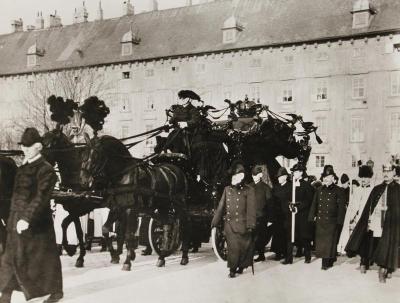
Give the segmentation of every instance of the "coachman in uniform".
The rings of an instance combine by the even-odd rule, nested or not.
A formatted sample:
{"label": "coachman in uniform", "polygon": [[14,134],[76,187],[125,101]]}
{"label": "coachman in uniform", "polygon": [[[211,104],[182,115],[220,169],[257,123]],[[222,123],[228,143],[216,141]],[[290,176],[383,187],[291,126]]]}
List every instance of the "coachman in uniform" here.
{"label": "coachman in uniform", "polygon": [[344,194],[343,190],[334,184],[335,177],[335,173],[331,165],[326,165],[321,176],[323,185],[316,190],[311,208],[310,207],[309,221],[316,222],[316,229],[315,242],[316,256],[322,258],[322,270],[326,270],[332,266],[336,259],[337,240],[339,236],[339,231],[342,227],[346,211]]}
{"label": "coachman in uniform", "polygon": [[228,276],[233,279],[236,273],[242,273],[244,268],[251,267],[253,263],[254,245],[253,234],[256,224],[256,205],[254,188],[244,184],[245,170],[243,165],[237,162],[232,165],[231,169],[232,181],[230,186],[225,187],[224,191],[212,221],[212,227],[217,227],[224,215],[224,232],[227,243],[227,265],[230,271]]}
{"label": "coachman in uniform", "polygon": [[25,156],[23,165],[18,168],[15,181],[10,213],[7,225],[7,241],[6,250],[2,258],[0,270],[0,303],[10,303],[12,291],[23,291],[26,300],[51,294],[44,302],[56,302],[63,298],[61,265],[57,250],[50,201],[51,195],[57,179],[54,168],[42,158],[40,154],[42,147],[40,135],[35,128],[27,128],[23,134],[20,143]]}
{"label": "coachman in uniform", "polygon": [[379,267],[379,281],[384,283],[399,266],[400,227],[400,185],[392,179],[395,173],[394,169],[390,164],[383,167],[384,182],[378,185],[373,188],[366,203],[361,216],[346,246],[345,251],[350,258],[356,255],[361,255],[361,266],[364,267],[364,272],[372,263],[376,263]]}
{"label": "coachman in uniform", "polygon": [[253,182],[249,186],[253,187],[255,192],[256,206],[256,227],[255,234],[256,238],[255,245],[255,249],[258,253],[258,257],[254,261],[256,262],[265,261],[265,247],[267,243],[268,239],[268,223],[272,223],[272,201],[272,191],[271,187],[262,180],[263,173],[262,166],[257,165],[252,168],[252,174]]}

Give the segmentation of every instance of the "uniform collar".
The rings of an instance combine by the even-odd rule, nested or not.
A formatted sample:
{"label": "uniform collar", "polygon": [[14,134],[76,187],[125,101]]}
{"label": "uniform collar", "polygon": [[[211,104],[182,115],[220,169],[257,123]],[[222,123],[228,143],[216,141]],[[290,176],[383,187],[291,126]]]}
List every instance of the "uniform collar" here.
{"label": "uniform collar", "polygon": [[28,164],[30,164],[38,160],[43,156],[39,153],[39,154],[32,158],[28,159],[25,158],[23,161],[23,165]]}

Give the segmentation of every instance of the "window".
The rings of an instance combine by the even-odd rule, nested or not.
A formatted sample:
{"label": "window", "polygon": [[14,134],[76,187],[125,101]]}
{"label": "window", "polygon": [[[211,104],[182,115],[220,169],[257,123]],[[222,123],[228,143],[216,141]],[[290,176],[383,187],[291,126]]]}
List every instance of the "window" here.
{"label": "window", "polygon": [[361,28],[365,27],[369,25],[369,12],[367,11],[363,12],[354,12],[353,15],[353,28]]}
{"label": "window", "polygon": [[318,155],[317,154],[315,158],[316,162],[315,167],[319,168],[323,168],[325,165],[325,156]]}
{"label": "window", "polygon": [[227,29],[223,31],[223,43],[230,43],[235,42],[235,33],[236,29]]}
{"label": "window", "polygon": [[172,66],[171,68],[172,72],[176,73],[179,72],[179,67],[177,66]]}
{"label": "window", "polygon": [[319,52],[318,51],[317,57],[317,61],[327,61],[329,58],[329,56],[327,52],[323,51]]}
{"label": "window", "polygon": [[31,54],[33,55],[27,55],[27,66],[29,67],[36,66],[37,64],[37,55],[35,54]]}
{"label": "window", "polygon": [[288,83],[283,85],[282,94],[282,102],[284,103],[293,102],[293,85]]}
{"label": "window", "polygon": [[251,58],[250,67],[254,68],[258,68],[262,66],[262,62],[261,58],[253,58],[252,60]]}
{"label": "window", "polygon": [[33,89],[34,85],[34,81],[33,80],[29,80],[27,83],[28,90],[29,89]]}
{"label": "window", "polygon": [[366,55],[366,51],[364,47],[355,47],[353,50],[353,59],[361,59],[365,58]]}
{"label": "window", "polygon": [[285,55],[284,60],[285,64],[290,65],[294,63],[294,56],[292,55]]}
{"label": "window", "polygon": [[352,117],[351,120],[351,129],[350,142],[363,142],[365,139],[365,135],[364,131],[365,125],[365,121],[363,117]]}
{"label": "window", "polygon": [[154,106],[154,101],[153,96],[154,95],[150,94],[147,96],[146,103],[146,110],[149,111],[153,111],[155,109]]}
{"label": "window", "polygon": [[357,167],[357,163],[358,161],[354,155],[352,155],[351,158],[351,165],[353,168]]}
{"label": "window", "polygon": [[226,99],[231,100],[232,96],[232,86],[225,86],[223,89],[223,95],[224,99]]}
{"label": "window", "polygon": [[[146,148],[150,148],[148,149],[154,148],[155,144],[154,142],[154,138],[150,138],[145,141],[145,144]],[[146,127],[146,131],[149,131],[154,129],[154,126],[151,124],[149,124],[144,127]]]}
{"label": "window", "polygon": [[122,79],[130,79],[131,77],[131,75],[129,71],[125,71],[127,72],[122,72]]}
{"label": "window", "polygon": [[250,100],[259,101],[260,99],[260,88],[259,83],[252,83],[254,84],[250,84]]}
{"label": "window", "polygon": [[391,96],[400,96],[400,72],[392,72],[391,75]]}
{"label": "window", "polygon": [[145,72],[145,77],[150,78],[148,77],[153,77],[154,75],[154,69],[147,69]]}
{"label": "window", "polygon": [[352,80],[352,89],[353,99],[360,99],[365,97],[366,96],[365,87],[365,78],[362,76],[355,76]]}
{"label": "window", "polygon": [[325,117],[317,117],[315,121],[316,127],[318,128],[317,131],[318,135],[319,135],[325,144],[327,141],[328,128],[327,125],[327,118]]}
{"label": "window", "polygon": [[124,138],[128,137],[129,135],[129,126],[127,125],[122,125],[121,128],[121,137]]}
{"label": "window", "polygon": [[226,60],[228,61],[224,61],[224,69],[227,70],[231,70],[233,67],[233,62],[229,60],[230,61]]}
{"label": "window", "polygon": [[198,63],[196,66],[196,72],[199,73],[204,73],[206,69],[206,67],[205,63]]}
{"label": "window", "polygon": [[390,137],[391,141],[400,141],[400,113],[391,113],[390,120]]}
{"label": "window", "polygon": [[132,55],[133,51],[133,47],[132,43],[128,42],[130,43],[122,43],[122,52],[121,50],[122,56]]}
{"label": "window", "polygon": [[124,94],[121,94],[120,111],[123,112],[130,112],[131,108],[131,104],[129,96],[130,95],[126,93],[122,93]]}
{"label": "window", "polygon": [[328,99],[328,89],[327,80],[323,79],[319,80],[318,80],[316,92],[316,101],[327,101]]}

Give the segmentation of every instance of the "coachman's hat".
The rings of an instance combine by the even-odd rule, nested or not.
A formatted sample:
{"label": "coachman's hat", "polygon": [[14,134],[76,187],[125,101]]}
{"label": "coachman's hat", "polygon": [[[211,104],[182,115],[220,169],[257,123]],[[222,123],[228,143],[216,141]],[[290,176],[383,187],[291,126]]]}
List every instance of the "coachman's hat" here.
{"label": "coachman's hat", "polygon": [[341,184],[344,184],[350,181],[350,180],[347,174],[343,173],[345,174],[342,174],[340,180]]}
{"label": "coachman's hat", "polygon": [[276,177],[278,178],[284,175],[289,175],[285,167],[280,167],[278,170]]}
{"label": "coachman's hat", "polygon": [[301,171],[305,172],[307,169],[305,165],[301,163],[296,163],[291,169],[292,172],[297,171]]}
{"label": "coachman's hat", "polygon": [[373,171],[371,166],[365,165],[363,165],[359,167],[358,177],[361,178],[372,178],[373,174]]}
{"label": "coachman's hat", "polygon": [[42,143],[42,138],[36,128],[26,128],[23,134],[22,134],[20,142],[17,143],[19,144],[28,147],[29,147],[36,143]]}
{"label": "coachman's hat", "polygon": [[260,173],[263,173],[263,167],[260,165],[255,165],[252,169],[252,175],[256,176],[257,175]]}
{"label": "coachman's hat", "polygon": [[335,173],[332,165],[325,165],[322,173],[321,176],[323,178],[330,175],[334,176],[336,179],[337,177]]}

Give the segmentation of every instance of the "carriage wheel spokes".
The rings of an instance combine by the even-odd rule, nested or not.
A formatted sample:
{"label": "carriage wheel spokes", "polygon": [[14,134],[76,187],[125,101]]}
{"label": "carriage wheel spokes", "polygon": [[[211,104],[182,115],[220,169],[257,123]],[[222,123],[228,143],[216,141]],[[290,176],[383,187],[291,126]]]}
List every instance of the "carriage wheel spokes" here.
{"label": "carriage wheel spokes", "polygon": [[159,256],[159,261],[157,264],[158,267],[161,267],[165,265],[165,258],[169,256],[177,250],[178,250],[181,244],[181,234],[180,230],[181,226],[180,221],[177,217],[169,213],[167,216],[155,218],[151,218],[149,225],[149,241],[152,248]]}
{"label": "carriage wheel spokes", "polygon": [[212,229],[212,244],[214,253],[218,258],[218,259],[222,261],[226,261],[227,259],[227,246],[225,237],[223,233],[223,230],[221,224],[217,227]]}

